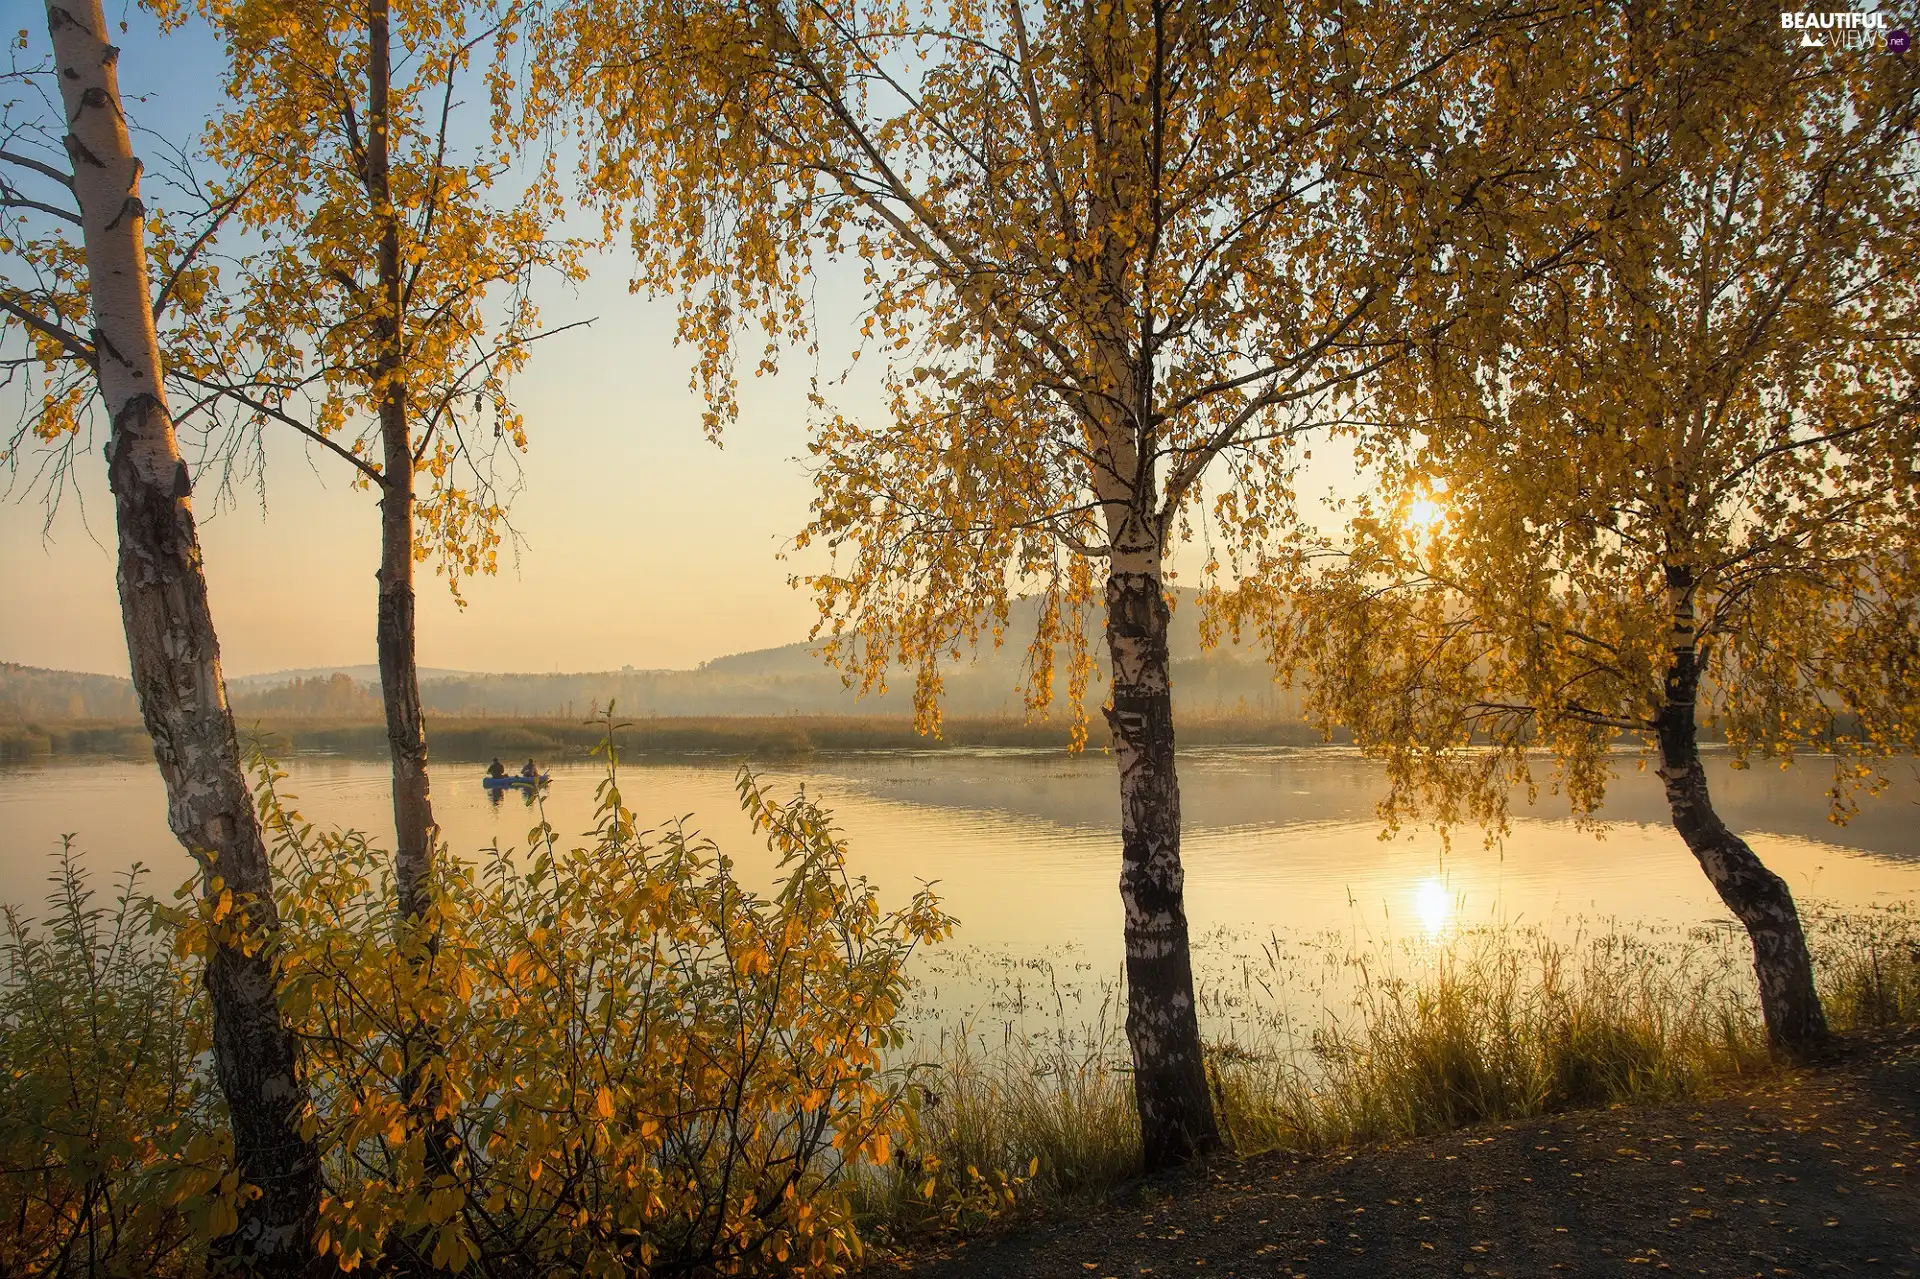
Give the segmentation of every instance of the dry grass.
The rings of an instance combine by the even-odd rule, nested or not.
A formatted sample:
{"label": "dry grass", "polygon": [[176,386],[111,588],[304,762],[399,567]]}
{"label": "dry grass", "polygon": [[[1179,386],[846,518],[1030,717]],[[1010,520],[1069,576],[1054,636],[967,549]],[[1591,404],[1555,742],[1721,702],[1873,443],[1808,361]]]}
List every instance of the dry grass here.
{"label": "dry grass", "polygon": [[[1202,991],[1203,1024],[1209,1035],[1209,1075],[1222,1119],[1237,1150],[1314,1151],[1435,1134],[1475,1124],[1576,1109],[1697,1097],[1774,1069],[1754,1002],[1746,939],[1729,927],[1560,937],[1530,927],[1468,929],[1440,943],[1383,944],[1358,951],[1345,935],[1310,940],[1318,958],[1302,962],[1302,946],[1273,941],[1216,969]],[[969,1224],[1022,1201],[1034,1207],[1097,1196],[1137,1171],[1138,1141],[1118,982],[1099,983],[1077,1021],[1048,965],[1038,1002],[1026,991],[996,1001],[1008,1018],[992,1038],[969,1029],[922,1036],[922,1161],[947,1174],[939,1186],[917,1162],[864,1189],[868,1221],[885,1235]],[[1837,1031],[1909,1024],[1920,1018],[1920,919],[1910,907],[1852,913],[1816,908],[1807,913],[1829,1017]]]}

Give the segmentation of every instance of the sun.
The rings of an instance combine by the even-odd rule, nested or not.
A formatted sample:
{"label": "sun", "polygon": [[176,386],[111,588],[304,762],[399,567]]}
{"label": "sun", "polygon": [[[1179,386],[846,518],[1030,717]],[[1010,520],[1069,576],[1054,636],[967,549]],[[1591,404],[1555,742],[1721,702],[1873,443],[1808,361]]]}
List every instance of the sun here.
{"label": "sun", "polygon": [[1446,514],[1445,507],[1428,497],[1415,498],[1409,505],[1405,517],[1405,521],[1409,527],[1417,531],[1430,531],[1445,521]]}
{"label": "sun", "polygon": [[1445,482],[1436,480],[1425,486],[1425,490],[1408,501],[1403,516],[1403,520],[1408,530],[1418,535],[1430,535],[1444,530],[1449,511],[1442,498],[1446,490]]}

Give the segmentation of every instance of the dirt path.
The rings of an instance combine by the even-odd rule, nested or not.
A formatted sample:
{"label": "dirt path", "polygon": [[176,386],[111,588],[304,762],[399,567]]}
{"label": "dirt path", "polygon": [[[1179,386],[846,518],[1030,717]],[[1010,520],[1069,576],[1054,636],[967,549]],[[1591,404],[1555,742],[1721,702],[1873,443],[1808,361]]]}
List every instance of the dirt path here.
{"label": "dirt path", "polygon": [[1696,1106],[1586,1112],[1329,1157],[1268,1156],[1219,1162],[1206,1173],[1144,1185],[1076,1220],[1037,1225],[916,1259],[901,1268],[926,1279],[1132,1279],[1144,1275],[1325,1277],[1618,1275],[1920,1275],[1920,1035],[1850,1045],[1837,1063]]}

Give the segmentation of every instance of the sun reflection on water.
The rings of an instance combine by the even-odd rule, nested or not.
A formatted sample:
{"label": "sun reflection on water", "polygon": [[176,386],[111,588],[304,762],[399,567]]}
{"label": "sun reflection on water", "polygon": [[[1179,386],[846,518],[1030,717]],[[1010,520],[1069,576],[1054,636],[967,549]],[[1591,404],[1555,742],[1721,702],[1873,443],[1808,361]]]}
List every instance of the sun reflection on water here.
{"label": "sun reflection on water", "polygon": [[1453,903],[1444,884],[1437,878],[1428,878],[1419,882],[1413,889],[1413,910],[1429,939],[1437,937],[1449,924],[1453,909]]}

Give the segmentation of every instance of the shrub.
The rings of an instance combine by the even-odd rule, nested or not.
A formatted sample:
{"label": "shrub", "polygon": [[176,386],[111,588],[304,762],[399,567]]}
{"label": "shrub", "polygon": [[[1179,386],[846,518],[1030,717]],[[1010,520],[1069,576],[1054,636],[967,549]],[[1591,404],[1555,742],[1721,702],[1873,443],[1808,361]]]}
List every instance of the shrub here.
{"label": "shrub", "polygon": [[4,913],[4,982],[0,988],[0,1235],[0,1275],[148,1275],[186,1269],[208,1235],[233,1228],[235,1183],[229,1176],[230,1146],[204,1064],[208,1043],[203,993],[191,974],[147,928],[151,902],[140,892],[138,867],[123,880],[111,906],[100,905],[69,845],[61,854],[46,920],[35,923],[10,906]]}
{"label": "shrub", "polygon": [[[426,919],[396,924],[388,858],[359,834],[316,831],[276,791],[282,774],[263,768],[258,801],[280,870],[282,1004],[300,1032],[327,1185],[317,1245],[342,1269],[618,1274],[841,1273],[860,1252],[849,1201],[858,1170],[886,1164],[913,1121],[906,1077],[888,1068],[911,950],[952,927],[926,890],[902,910],[884,913],[866,880],[849,876],[829,815],[804,796],[777,803],[743,769],[740,802],[779,855],[779,881],[769,896],[743,886],[716,847],[680,826],[641,832],[609,767],[597,830],[586,847],[565,851],[549,826],[520,857],[495,850],[474,866],[448,861]],[[233,1227],[237,1187],[211,1074],[207,1005],[192,977],[213,933],[239,925],[227,890],[161,910],[127,884],[113,909],[95,907],[77,864],[66,858],[50,924],[8,916],[0,1037],[8,1067],[0,1089],[0,1274],[167,1274],[203,1269],[208,1240]],[[140,927],[150,919],[172,938],[168,948]]]}
{"label": "shrub", "polygon": [[329,1176],[319,1245],[345,1268],[387,1260],[538,1273],[557,1268],[589,1274],[780,1271],[838,1274],[860,1250],[847,1205],[847,1173],[864,1164],[886,1164],[908,1120],[905,1082],[882,1065],[905,989],[902,967],[915,945],[945,936],[951,925],[924,889],[904,910],[883,914],[870,884],[849,874],[828,814],[804,797],[776,804],[743,769],[740,802],[780,856],[780,882],[771,897],[748,890],[712,844],[676,824],[656,833],[639,831],[610,766],[591,846],[565,851],[547,825],[521,858],[495,850],[477,865],[446,864],[433,911],[416,925],[395,927],[387,859],[357,834],[318,833],[279,801],[276,774],[263,775],[262,809],[286,883],[281,898],[286,1005],[306,1040],[309,1081]]}

